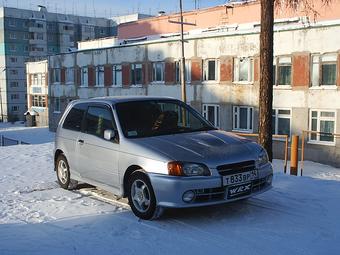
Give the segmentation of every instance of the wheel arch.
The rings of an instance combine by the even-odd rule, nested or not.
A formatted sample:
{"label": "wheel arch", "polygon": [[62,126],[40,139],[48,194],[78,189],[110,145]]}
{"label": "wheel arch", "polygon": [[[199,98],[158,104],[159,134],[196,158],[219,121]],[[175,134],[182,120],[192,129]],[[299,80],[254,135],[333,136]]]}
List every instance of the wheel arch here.
{"label": "wheel arch", "polygon": [[59,149],[58,148],[55,152],[54,159],[54,171],[56,171],[56,162],[59,156],[65,153],[61,150]]}
{"label": "wheel arch", "polygon": [[133,172],[134,173],[135,171],[139,171],[143,172],[148,178],[148,176],[145,171],[141,166],[137,165],[130,165],[126,170],[124,174],[123,181],[123,197],[127,197],[128,195],[128,184],[129,178]]}

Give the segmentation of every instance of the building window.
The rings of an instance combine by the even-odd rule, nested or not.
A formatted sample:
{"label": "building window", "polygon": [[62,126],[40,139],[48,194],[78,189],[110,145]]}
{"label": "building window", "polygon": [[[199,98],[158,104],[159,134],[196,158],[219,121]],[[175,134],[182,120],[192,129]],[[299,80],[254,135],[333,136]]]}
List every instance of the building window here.
{"label": "building window", "polygon": [[18,74],[18,70],[12,69],[10,71],[11,76],[12,75],[17,75]]}
{"label": "building window", "polygon": [[241,131],[246,132],[252,132],[253,130],[253,107],[243,106],[234,106],[233,109],[233,130]]}
{"label": "building window", "polygon": [[16,34],[14,33],[10,33],[9,37],[11,38],[9,39],[16,39]]}
{"label": "building window", "polygon": [[32,102],[32,106],[35,107],[46,107],[46,96],[37,95],[33,95],[31,96]]}
{"label": "building window", "polygon": [[122,66],[120,65],[113,65],[113,85],[116,86],[121,86],[122,84]]}
{"label": "building window", "polygon": [[[190,83],[191,81],[191,61],[189,60],[185,60],[185,69],[186,79],[186,83]],[[176,82],[177,84],[181,83],[181,70],[180,72],[181,61],[176,61],[175,64],[175,74]]]}
{"label": "building window", "polygon": [[11,94],[11,100],[18,100],[19,98],[19,94]]}
{"label": "building window", "polygon": [[43,33],[36,33],[36,39],[39,40],[44,40],[44,37]]}
{"label": "building window", "polygon": [[219,115],[220,109],[219,105],[213,104],[203,104],[203,110],[202,108],[203,117],[206,119],[216,127],[219,127],[220,125],[220,120]]}
{"label": "building window", "polygon": [[275,59],[273,73],[273,79],[274,85],[291,85],[291,57],[287,56],[281,56],[283,57],[278,57]]}
{"label": "building window", "polygon": [[10,83],[10,87],[15,88],[15,87],[19,87],[19,83],[16,81],[11,81]]}
{"label": "building window", "polygon": [[54,98],[54,112],[56,113],[60,113],[61,111],[60,99],[61,98],[58,97]]}
{"label": "building window", "polygon": [[66,83],[74,83],[74,75],[75,77],[74,72],[74,68],[66,68],[66,69],[65,73]]}
{"label": "building window", "polygon": [[53,79],[54,83],[60,83],[61,77],[61,70],[59,68],[55,68],[57,69],[54,69],[53,75]]}
{"label": "building window", "polygon": [[143,85],[142,84],[142,64],[132,64],[131,67],[131,84],[137,86]]}
{"label": "building window", "polygon": [[248,57],[249,58],[234,58],[234,82],[249,82],[253,81],[253,59]]}
{"label": "building window", "polygon": [[88,67],[84,66],[85,67],[81,67],[81,86],[87,87],[88,85]]}
{"label": "building window", "polygon": [[33,74],[33,81],[31,81],[31,84],[34,85],[38,85],[38,74]]}
{"label": "building window", "polygon": [[11,57],[10,60],[11,63],[16,63],[17,62],[17,58],[15,57]]}
{"label": "building window", "polygon": [[104,66],[97,66],[96,69],[96,85],[99,86],[104,86]]}
{"label": "building window", "polygon": [[203,80],[206,81],[214,81],[218,79],[217,60],[212,59],[208,59],[203,62]]}
{"label": "building window", "polygon": [[16,20],[14,19],[9,19],[9,26],[15,27],[16,25]]}
{"label": "building window", "polygon": [[19,108],[20,109],[18,105],[15,105],[11,107],[11,111],[14,112],[19,112]]}
{"label": "building window", "polygon": [[10,51],[15,52],[17,49],[16,45],[12,44],[10,44],[9,48],[10,46]]}
{"label": "building window", "polygon": [[152,81],[155,82],[164,82],[164,66],[165,66],[164,62],[156,62],[154,63],[153,64],[153,72]]}
{"label": "building window", "polygon": [[291,110],[289,109],[273,109],[272,114],[272,130],[273,134],[280,135],[286,135],[290,136],[291,128],[290,129],[291,123]]}
{"label": "building window", "polygon": [[311,142],[315,142],[319,143],[330,144],[334,145],[335,143],[335,137],[331,134],[335,133],[335,125],[336,115],[335,111],[314,110],[310,110],[310,130],[312,131],[321,132],[319,133],[314,133],[310,134],[309,138]]}
{"label": "building window", "polygon": [[313,55],[312,58],[311,82],[312,87],[323,86],[334,86],[336,85],[337,73],[336,75],[337,65],[337,55],[335,54],[325,54],[323,55]]}

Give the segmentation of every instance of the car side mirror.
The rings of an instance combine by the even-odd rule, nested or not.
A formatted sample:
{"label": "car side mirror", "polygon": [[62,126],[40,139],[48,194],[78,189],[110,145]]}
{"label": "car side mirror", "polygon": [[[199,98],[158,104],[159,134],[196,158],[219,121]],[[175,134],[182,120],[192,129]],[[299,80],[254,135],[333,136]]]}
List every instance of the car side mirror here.
{"label": "car side mirror", "polygon": [[108,129],[106,130],[104,130],[104,139],[109,141],[113,140],[117,140],[118,138],[118,132],[114,130]]}

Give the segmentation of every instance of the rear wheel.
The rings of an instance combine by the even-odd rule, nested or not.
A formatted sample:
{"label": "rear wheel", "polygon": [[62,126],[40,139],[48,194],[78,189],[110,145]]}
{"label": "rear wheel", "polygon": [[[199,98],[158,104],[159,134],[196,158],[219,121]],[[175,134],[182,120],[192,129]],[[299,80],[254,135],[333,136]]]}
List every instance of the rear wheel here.
{"label": "rear wheel", "polygon": [[58,156],[56,163],[56,169],[57,179],[60,186],[65,189],[72,189],[76,187],[77,185],[77,181],[71,179],[70,176],[69,165],[66,158],[63,154],[62,154]]}
{"label": "rear wheel", "polygon": [[130,206],[134,214],[138,217],[142,219],[149,220],[156,217],[160,216],[158,212],[160,211],[156,209],[156,200],[154,192],[150,181],[148,177],[144,173],[140,171],[136,171],[130,176],[129,183],[128,188],[129,186],[129,193],[128,198]]}

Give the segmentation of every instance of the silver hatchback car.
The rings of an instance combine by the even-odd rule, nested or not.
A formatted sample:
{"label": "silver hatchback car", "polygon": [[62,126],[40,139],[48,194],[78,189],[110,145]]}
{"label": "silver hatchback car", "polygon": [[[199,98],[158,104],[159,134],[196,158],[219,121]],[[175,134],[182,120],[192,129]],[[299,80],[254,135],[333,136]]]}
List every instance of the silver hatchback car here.
{"label": "silver hatchback car", "polygon": [[72,189],[80,181],[99,187],[121,197],[127,197],[132,210],[137,217],[148,219],[159,216],[163,208],[177,208],[203,206],[228,202],[246,198],[265,191],[271,188],[273,171],[266,152],[261,146],[247,139],[217,129],[191,107],[176,99],[161,97],[108,97],[73,101],[68,106],[60,121],[56,134],[54,157],[58,182],[64,189]]}

